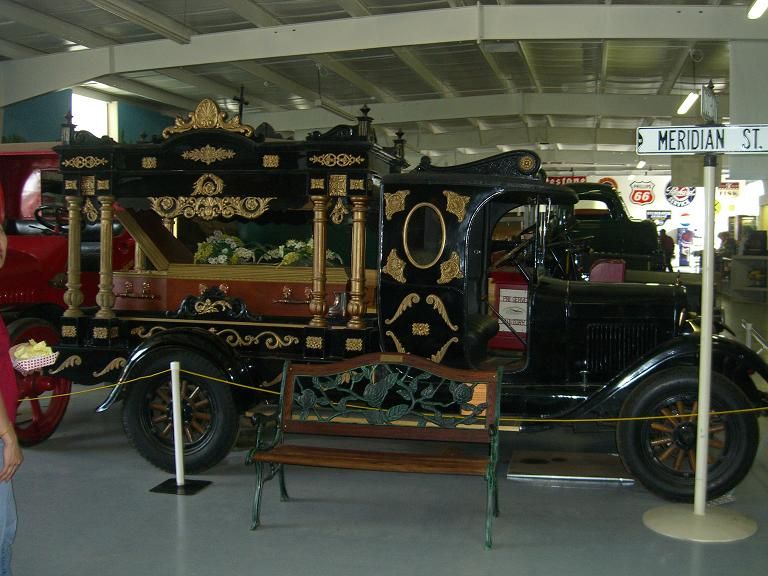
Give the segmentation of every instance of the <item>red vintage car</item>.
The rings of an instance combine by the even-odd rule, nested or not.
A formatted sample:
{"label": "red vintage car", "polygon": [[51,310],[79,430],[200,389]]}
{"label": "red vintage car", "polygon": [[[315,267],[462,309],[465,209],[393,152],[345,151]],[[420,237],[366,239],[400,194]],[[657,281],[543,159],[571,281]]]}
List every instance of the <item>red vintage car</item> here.
{"label": "red vintage car", "polygon": [[[46,196],[46,186],[61,186],[57,155],[48,145],[3,145],[0,149],[0,218],[9,239],[5,265],[0,271],[0,312],[8,328],[12,345],[32,339],[54,344],[59,341],[59,319],[64,309],[63,295],[66,289],[67,255],[67,211],[58,199]],[[69,396],[59,396],[70,391],[71,383],[66,379],[34,372],[25,376],[17,373],[20,400],[18,408],[16,429],[20,440],[24,445],[32,445],[46,439],[54,432],[65,412]],[[82,233],[83,240],[82,257],[84,306],[93,306],[98,283],[99,225],[85,224]],[[133,242],[128,235],[116,233],[113,256],[122,264],[126,264],[133,258]]]}

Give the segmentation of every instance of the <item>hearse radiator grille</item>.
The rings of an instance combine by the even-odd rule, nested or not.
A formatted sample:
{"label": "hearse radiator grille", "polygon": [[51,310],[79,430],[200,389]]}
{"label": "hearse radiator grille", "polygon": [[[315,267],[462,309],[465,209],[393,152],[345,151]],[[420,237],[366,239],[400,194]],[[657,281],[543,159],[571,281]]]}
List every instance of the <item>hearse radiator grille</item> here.
{"label": "hearse radiator grille", "polygon": [[605,323],[587,325],[587,368],[590,373],[614,373],[620,370],[658,344],[658,332],[657,327],[651,324],[617,323]]}

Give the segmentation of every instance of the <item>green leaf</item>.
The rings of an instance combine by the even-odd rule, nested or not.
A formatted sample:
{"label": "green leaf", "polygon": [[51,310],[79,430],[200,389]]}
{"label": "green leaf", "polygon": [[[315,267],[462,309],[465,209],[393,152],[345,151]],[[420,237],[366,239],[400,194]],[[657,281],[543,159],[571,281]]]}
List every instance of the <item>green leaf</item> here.
{"label": "green leaf", "polygon": [[400,404],[392,407],[387,410],[386,415],[386,421],[390,422],[395,421],[401,418],[405,415],[410,411],[410,406],[407,404]]}

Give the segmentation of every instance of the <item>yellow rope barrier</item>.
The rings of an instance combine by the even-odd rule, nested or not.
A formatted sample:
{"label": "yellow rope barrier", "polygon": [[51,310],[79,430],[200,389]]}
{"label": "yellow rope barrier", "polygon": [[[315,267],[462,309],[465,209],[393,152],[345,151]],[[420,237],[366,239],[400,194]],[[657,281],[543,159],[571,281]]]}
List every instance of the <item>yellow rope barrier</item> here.
{"label": "yellow rope barrier", "polygon": [[[698,417],[698,413],[687,414],[631,417],[597,418],[584,418],[562,419],[501,417],[499,422],[524,423],[555,423],[560,424],[620,422],[677,419],[688,418],[692,419]],[[169,368],[155,373],[121,381],[116,383],[63,394],[50,395],[44,398],[48,399],[78,395],[116,387],[145,379],[154,378],[171,372]],[[181,369],[180,372],[240,388],[276,395],[281,393],[277,391],[248,385],[223,379],[208,375]],[[709,416],[715,416],[761,412],[768,411],[768,406],[758,408],[751,408],[709,412]],[[39,400],[37,398],[20,398],[18,402]],[[363,409],[377,410],[375,408],[365,407],[357,407]]]}

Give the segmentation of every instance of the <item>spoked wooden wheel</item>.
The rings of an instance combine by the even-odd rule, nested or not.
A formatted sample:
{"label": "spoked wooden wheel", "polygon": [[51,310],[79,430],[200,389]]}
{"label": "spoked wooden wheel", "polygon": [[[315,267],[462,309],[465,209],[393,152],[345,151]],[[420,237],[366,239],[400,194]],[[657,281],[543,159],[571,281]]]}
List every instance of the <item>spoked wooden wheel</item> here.
{"label": "spoked wooden wheel", "polygon": [[[620,422],[617,428],[617,445],[624,464],[646,488],[667,499],[682,501],[692,501],[694,494],[694,480],[697,456],[696,450],[698,399],[698,370],[692,367],[676,367],[659,372],[640,384],[627,398],[620,415],[628,420]],[[710,414],[708,440],[707,495],[709,500],[725,494],[739,483],[750,469],[755,457],[759,439],[757,421],[754,413]],[[711,412],[735,411],[752,407],[749,400],[739,387],[721,374],[713,373],[711,381]]]}
{"label": "spoked wooden wheel", "polygon": [[125,431],[129,439],[143,457],[159,468],[172,472],[175,466],[174,449],[173,410],[171,388],[171,377],[167,369],[172,360],[179,361],[182,367],[181,382],[182,431],[184,447],[185,469],[191,473],[203,471],[216,464],[227,455],[236,440],[239,428],[238,416],[231,390],[227,385],[205,377],[222,380],[227,376],[220,367],[190,350],[167,350],[165,354],[149,359],[142,367],[143,376],[157,376],[142,379],[127,385],[122,417]]}
{"label": "spoked wooden wheel", "polygon": [[[16,379],[19,393],[15,429],[21,445],[30,446],[42,442],[54,433],[64,416],[69,402],[69,394],[71,390],[71,382],[64,378],[45,375],[40,372],[34,372],[25,376],[16,371]],[[59,343],[59,334],[55,327],[42,319],[34,318],[22,318],[11,323],[8,327],[11,346],[32,339],[53,345]]]}
{"label": "spoked wooden wheel", "polygon": [[[650,422],[646,436],[646,441],[658,464],[677,474],[687,475],[694,474],[696,466],[697,423],[698,403],[686,395],[679,398],[671,398],[658,407],[658,415],[666,418]],[[711,466],[721,459],[727,443],[728,430],[722,416],[712,415],[709,422],[708,465]]]}

